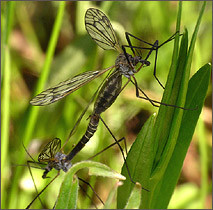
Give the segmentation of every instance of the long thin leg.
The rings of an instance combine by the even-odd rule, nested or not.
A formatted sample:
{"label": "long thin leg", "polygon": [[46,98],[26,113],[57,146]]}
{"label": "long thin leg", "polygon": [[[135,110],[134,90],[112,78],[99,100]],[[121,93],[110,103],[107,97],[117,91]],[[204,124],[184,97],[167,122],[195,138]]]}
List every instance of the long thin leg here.
{"label": "long thin leg", "polygon": [[[34,163],[40,166],[40,164],[35,161],[34,159],[27,150],[23,142],[22,143],[22,144],[24,148],[24,149],[27,154],[32,160],[33,161],[27,161],[27,166],[30,173],[31,177],[33,181],[34,187],[36,191],[37,195],[38,195],[39,195],[38,190],[36,186],[36,184],[32,173],[30,163]],[[38,196],[38,198],[42,206],[44,206],[42,202],[40,197]],[[40,167],[39,167],[39,169],[43,169]]]}
{"label": "long thin leg", "polygon": [[[101,120],[111,135],[114,139],[116,143],[119,147],[121,151],[124,161],[125,164],[127,169],[128,174],[130,179],[133,184],[136,184],[135,180],[134,182],[131,176],[130,171],[128,165],[126,161],[126,158],[124,157],[124,153],[122,148],[121,147],[119,143],[119,141],[120,141],[122,140],[117,140],[116,138],[111,131],[102,118],[100,117]],[[142,187],[142,189],[148,191],[148,192],[150,191]],[[124,136],[123,138],[125,138]]]}
{"label": "long thin leg", "polygon": [[87,159],[90,160],[94,158],[102,153],[108,149],[115,145],[118,145],[116,144],[124,140],[125,143],[126,153],[127,154],[126,142],[125,137],[120,138],[122,139],[117,140],[117,142],[115,142],[106,147],[102,150],[89,158]]}
{"label": "long thin leg", "polygon": [[27,150],[22,140],[22,145],[24,149],[27,154],[31,159],[33,163],[38,164],[40,167],[40,163],[37,163]]}
{"label": "long thin leg", "polygon": [[59,170],[57,174],[42,190],[37,194],[37,195],[30,203],[26,208],[27,209],[29,209],[32,204],[45,190],[58,176],[59,176],[60,172]]}
{"label": "long thin leg", "polygon": [[[154,69],[153,74],[155,78],[162,88],[165,89],[165,88],[160,81],[157,76],[156,73],[157,58],[158,50],[159,46],[158,48],[158,40],[156,40],[152,48],[145,48],[141,47],[140,49],[144,49],[148,50],[146,49],[149,49],[149,52],[144,60],[144,64],[148,65],[146,63],[146,62],[153,51],[154,49],[155,51],[155,58]],[[128,58],[125,48],[126,47],[130,47],[133,51],[133,48],[135,48],[139,49],[139,48],[138,47],[123,45],[122,48],[126,57],[127,58]],[[131,65],[129,61],[129,59],[127,59],[129,64]]]}
{"label": "long thin leg", "polygon": [[[155,51],[155,58],[154,69],[153,74],[155,78],[162,88],[165,89],[165,88],[160,81],[157,76],[156,73],[157,59],[158,49],[165,44],[174,39],[176,34],[180,32],[178,31],[174,34],[168,39],[164,42],[162,44],[158,45],[158,40],[156,40],[154,44],[149,43],[131,34],[127,32],[125,33],[127,41],[129,45],[130,46],[126,45],[124,45],[123,44],[122,49],[126,47],[132,48],[131,49],[133,52],[135,56],[134,48],[135,49],[148,49],[150,50],[148,54],[145,59],[146,60],[148,59],[154,49]],[[130,39],[130,37],[132,37],[139,41],[141,41],[141,42],[146,44],[152,46],[152,48],[146,48],[140,47],[142,48],[138,47],[132,46]]]}
{"label": "long thin leg", "polygon": [[129,45],[129,46],[131,49],[133,53],[133,55],[136,55],[133,47],[132,46],[131,40],[130,39],[128,35],[128,32],[125,32],[126,39]]}
{"label": "long thin leg", "polygon": [[[94,189],[90,184],[91,183],[86,182],[86,181],[79,177],[78,178],[78,179],[88,185],[95,194],[96,196],[100,201],[103,205],[105,205],[103,201],[100,197],[96,192]],[[81,188],[85,193],[91,200],[92,202],[92,200],[88,194],[87,194],[83,188],[82,186]],[[95,203],[94,205],[96,206]],[[81,186],[80,184],[79,186]]]}
{"label": "long thin leg", "polygon": [[183,34],[179,34],[179,30],[178,32],[177,30],[171,37],[158,46],[158,48],[159,48],[170,41],[171,41],[175,38],[176,34],[178,34],[180,35],[178,36],[182,36]]}
{"label": "long thin leg", "polygon": [[132,64],[129,60],[129,58],[126,51],[124,46],[122,44],[122,49],[127,60],[129,65],[130,65],[133,70],[134,68]]}
{"label": "long thin leg", "polygon": [[[153,47],[154,45],[139,38],[135,36],[128,32],[125,32],[126,37],[128,37],[128,40],[130,35],[132,37],[139,41],[141,41],[141,42],[149,45]],[[161,44],[157,47],[159,48],[168,42],[174,39],[176,34],[180,33],[178,32],[180,31],[176,31],[174,34]],[[180,36],[182,35],[181,33]]]}
{"label": "long thin leg", "polygon": [[[130,80],[135,86],[136,88],[136,97],[147,100],[154,106],[156,107],[160,107],[157,105],[153,103],[156,103],[162,105],[171,107],[178,108],[185,110],[189,110],[192,111],[197,109],[198,107],[197,105],[196,107],[191,109],[182,107],[175,105],[168,104],[154,100],[149,98],[142,89],[138,87],[135,77],[133,77],[134,81]],[[145,96],[146,97],[143,97],[139,95],[139,91]]]}
{"label": "long thin leg", "polygon": [[[79,186],[86,196],[90,199],[92,203],[95,207],[97,210],[98,208],[94,202],[92,200],[91,196],[89,196],[85,189],[84,189],[82,185],[79,184]],[[79,177],[78,176],[78,178],[79,178]]]}
{"label": "long thin leg", "polygon": [[[197,107],[193,109],[189,109],[182,107],[174,105],[172,105],[156,101],[151,99],[146,95],[144,91],[143,91],[138,87],[137,82],[134,76],[132,76],[134,80],[134,82],[130,79],[131,82],[135,85],[136,89],[136,97],[147,100],[154,106],[156,107],[160,107],[157,105],[153,103],[157,103],[162,105],[169,106],[177,108],[180,108],[184,110],[196,110],[197,108]],[[154,75],[159,84],[164,88],[163,86],[156,76],[156,65],[157,55],[157,51],[159,47],[157,47],[158,45],[158,39],[154,44],[152,48],[149,48],[150,50],[145,60],[147,60],[153,50],[156,50],[156,57],[155,62]],[[166,41],[159,46],[161,46],[168,42],[169,41],[171,41],[173,39],[177,32],[173,35]],[[139,89],[140,91],[145,97],[140,96],[139,93]],[[137,70],[138,72],[142,66]],[[135,48],[134,46],[131,47]],[[157,50],[155,48],[156,46]]]}
{"label": "long thin leg", "polygon": [[[153,49],[154,46],[154,50],[157,50],[158,49],[167,43],[171,41],[176,37],[174,36],[180,32],[178,31],[176,32],[170,37],[165,41],[162,44],[158,45],[154,44],[156,43],[156,41],[158,42],[158,40],[155,41],[155,43],[153,44],[147,42],[127,32],[126,33],[127,35],[126,36],[128,37],[128,41],[127,39],[129,45],[121,45],[124,46],[126,48],[130,48],[134,50],[134,49],[149,50]],[[142,42],[151,46],[152,47],[144,47],[134,46],[132,45],[130,40],[129,37],[130,36]],[[182,36],[182,34],[179,34],[179,36]]]}
{"label": "long thin leg", "polygon": [[[134,81],[130,80],[134,85],[136,88],[136,97],[147,100],[154,106],[156,107],[160,107],[159,106],[154,104],[153,102],[155,102],[154,100],[150,99],[145,93],[145,92],[140,89],[137,84],[137,82],[135,78],[136,77],[133,77]],[[139,90],[140,90],[145,97],[140,96],[139,94]],[[156,102],[157,103],[162,104],[160,102]]]}
{"label": "long thin leg", "polygon": [[[132,68],[133,70],[134,68],[130,61],[129,60],[128,55],[127,57],[127,53],[125,47],[130,47],[132,51],[134,56],[136,56],[136,54],[134,50],[134,47],[133,47],[130,39],[128,35],[127,36],[127,32],[124,34],[126,34],[126,38],[129,45],[128,46],[126,45],[122,45],[121,47],[128,62],[128,63]],[[144,64],[146,64],[146,60],[144,60]],[[137,48],[136,51],[137,53]]]}
{"label": "long thin leg", "polygon": [[100,118],[101,120],[111,135],[115,141],[119,148],[122,154],[124,161],[125,164],[128,172],[128,174],[132,183],[136,184],[133,180],[130,173],[128,166],[126,162],[126,158],[125,158],[123,150],[118,141],[109,128],[101,117]]}
{"label": "long thin leg", "polygon": [[42,206],[44,207],[43,201],[42,203],[40,196],[39,195],[38,189],[37,189],[35,181],[32,173],[30,163],[33,161],[27,161],[27,165],[32,179],[33,181],[34,187],[36,191],[38,198]]}

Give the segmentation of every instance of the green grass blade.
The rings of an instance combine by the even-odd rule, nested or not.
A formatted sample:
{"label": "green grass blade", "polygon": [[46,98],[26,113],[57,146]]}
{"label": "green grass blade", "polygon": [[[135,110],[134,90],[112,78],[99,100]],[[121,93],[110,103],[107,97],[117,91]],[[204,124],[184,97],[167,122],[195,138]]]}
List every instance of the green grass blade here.
{"label": "green grass blade", "polygon": [[[169,104],[175,104],[177,99],[177,94],[179,90],[179,84],[181,79],[181,75],[178,71],[178,62],[179,46],[179,36],[176,36],[175,38],[172,61],[170,69],[165,88],[162,100],[162,102]],[[167,141],[167,137],[169,129],[170,124],[168,122],[170,122],[174,111],[174,109],[168,109],[168,108],[164,106],[160,106],[157,119],[156,118],[155,133],[155,137],[156,141],[155,146],[155,151],[154,151],[156,154],[154,162],[158,162],[162,153],[162,151]],[[176,31],[180,31],[181,16],[182,10],[182,2],[179,2],[179,6],[177,19],[176,26]],[[181,61],[182,62],[184,62],[185,57],[183,55]],[[167,119],[167,122],[165,122],[164,119]],[[161,133],[163,129],[165,132]],[[182,52],[183,54],[184,52],[184,48]],[[182,70],[180,69],[179,69],[180,72]],[[184,47],[183,45],[182,48]],[[167,118],[164,117],[166,116]]]}
{"label": "green grass blade", "polygon": [[133,189],[130,195],[126,205],[125,208],[126,209],[138,209],[140,205],[141,197],[141,191],[142,189],[139,183],[138,185],[136,184]]}
{"label": "green grass blade", "polygon": [[83,161],[77,163],[73,165],[68,173],[67,173],[65,178],[62,184],[56,206],[56,209],[75,209],[77,205],[78,193],[78,182],[75,177],[75,174],[81,169],[85,168],[89,168],[89,174],[91,175],[100,176],[124,180],[126,178],[120,174],[119,174],[111,169],[107,166],[98,162],[90,161]]}
{"label": "green grass blade", "polygon": [[[163,108],[159,110],[159,112],[158,116],[156,120],[155,131],[156,137],[155,135],[156,142],[159,146],[158,145],[157,151],[154,162],[153,171],[160,160],[164,149],[166,144],[168,143],[168,138],[173,120],[174,120],[174,117],[175,109],[166,107],[161,107]],[[170,99],[165,102],[168,104],[175,104],[179,106],[184,106],[184,103],[181,104],[176,102],[179,94],[180,94],[181,82],[182,78],[183,80],[184,74],[186,72],[183,72],[184,66],[186,62],[187,53],[188,41],[188,35],[187,30],[183,35],[179,54],[179,60],[176,71],[174,71],[175,73],[175,79],[172,84],[170,89],[172,90],[171,93]],[[167,97],[167,89],[165,89],[165,97]]]}
{"label": "green grass blade", "polygon": [[[178,139],[178,135],[180,135],[180,127],[182,126],[182,122],[183,110],[177,109],[176,109],[174,113],[174,115],[173,120],[169,123],[171,123],[171,130],[170,128],[167,144],[163,153],[162,154],[160,162],[159,162],[157,171],[154,172],[152,176],[154,186],[156,184],[156,189],[151,193],[153,193],[153,197],[151,200],[151,208],[159,208],[159,206],[158,206],[162,199],[160,201],[158,196],[162,195],[161,189],[165,187],[163,185],[162,187],[162,182],[167,165],[169,162],[174,149],[176,143]],[[180,82],[180,87],[178,93],[177,104],[182,107],[185,103],[186,94],[188,83],[189,74],[191,65],[193,52],[194,50],[195,42],[201,20],[205,7],[205,3],[204,3],[199,16],[192,39],[187,56],[186,55],[182,56],[183,51],[182,53],[181,49],[180,52],[179,67],[184,70],[182,78]],[[195,114],[195,111],[185,111],[184,113],[191,112]],[[164,198],[166,201],[167,197],[164,193]],[[188,60],[184,61],[184,59],[186,56]],[[194,108],[197,106],[195,105],[191,107],[189,108]],[[189,107],[186,104],[185,107]],[[158,180],[158,184],[157,182],[156,180]],[[190,132],[189,129],[188,132]]]}
{"label": "green grass blade", "polygon": [[[159,196],[162,195],[161,188],[163,188],[162,183],[163,178],[168,164],[172,155],[180,130],[183,113],[184,110],[176,109],[172,115],[168,118],[169,115],[166,115],[164,119],[168,119],[165,121],[168,125],[167,128],[169,128],[166,133],[163,129],[160,134],[164,134],[167,143],[162,145],[160,151],[156,154],[162,154],[161,156],[159,155],[155,161],[154,170],[151,179],[152,186],[151,189],[150,208],[159,208]],[[180,75],[181,69],[183,71],[181,80],[174,83],[175,86],[179,87],[176,92],[177,98],[176,96],[177,104],[182,107],[185,103],[186,94],[188,83],[189,74],[190,70],[195,41],[201,18],[203,13],[204,8],[203,6],[198,20],[198,24],[196,25],[195,30],[188,53],[186,55],[187,46],[181,45],[181,49],[179,55],[179,59],[177,68]],[[167,199],[165,193],[164,195],[164,199]],[[162,148],[166,148],[163,151]],[[190,108],[195,108],[195,106]],[[167,120],[170,119],[172,120],[170,121]],[[182,41],[185,38],[183,37]],[[161,122],[163,122],[162,120],[161,118]]]}
{"label": "green grass blade", "polygon": [[[182,117],[183,110],[171,108],[172,107],[166,107],[166,111],[161,116],[161,109],[157,118],[159,120],[157,124],[157,119],[156,122],[154,131],[154,138],[156,142],[159,142],[159,145],[153,165],[152,173],[150,177],[151,183],[149,197],[148,201],[142,203],[142,206],[146,205],[146,208],[152,207],[152,206],[156,201],[158,199],[157,196],[160,192],[161,180],[163,176],[169,161],[171,157],[176,143]],[[183,95],[183,92],[187,92],[185,89],[181,89],[182,80],[187,77],[184,75],[189,74],[185,71],[183,71],[187,56],[188,38],[187,30],[183,35],[180,49],[178,63],[176,73],[176,75],[172,89],[173,94],[171,95],[172,101],[177,101],[179,95]],[[178,102],[172,103],[180,106],[184,106],[185,101],[181,101],[181,103],[176,103]],[[161,131],[159,129],[160,125],[159,123],[164,124]],[[166,102],[170,104],[172,102]],[[187,79],[185,82],[188,83]]]}
{"label": "green grass blade", "polygon": [[188,55],[188,59],[187,68],[190,68],[191,66],[192,58],[194,50],[195,44],[195,43],[197,36],[198,32],[202,17],[203,16],[206,5],[206,1],[204,1],[197,21],[194,32],[192,36],[192,37],[189,50]]}
{"label": "green grass blade", "polygon": [[[149,141],[152,144],[149,149],[142,148],[146,151],[141,152],[141,158],[140,167],[144,169],[140,171],[135,170],[135,162],[128,162],[132,147],[128,155],[127,160],[134,181],[138,181],[135,175],[136,173],[140,174],[140,182],[144,188],[148,189],[150,192],[142,190],[141,204],[140,208],[166,208],[166,206],[161,206],[160,204],[170,199],[170,195],[161,193],[164,187],[163,183],[164,177],[166,181],[165,174],[174,152],[181,131],[183,119],[186,113],[193,114],[195,115],[195,110],[190,110],[184,111],[181,109],[161,106],[155,123],[154,128],[150,129],[150,137]],[[186,102],[186,94],[188,102],[193,99],[193,94],[188,95],[187,96],[187,91],[191,64],[195,41],[202,15],[205,7],[205,2],[200,14],[190,46],[188,51],[188,33],[186,29],[183,35],[180,48],[178,51],[178,38],[175,39],[175,45],[173,53],[173,60],[171,65],[163,98],[163,103],[172,104],[191,109],[195,109],[197,104],[184,103]],[[123,208],[127,201],[133,187],[131,183],[128,184],[124,182],[124,186],[120,187],[118,191],[118,208]],[[180,2],[177,23],[177,31],[180,26],[181,11],[182,5]],[[140,146],[133,152],[137,154],[137,150],[141,151]],[[134,159],[136,163],[139,159],[136,155]],[[177,183],[173,183],[174,188]],[[125,174],[127,172],[123,171],[121,172]],[[190,128],[192,132],[193,133],[193,128]],[[149,156],[145,155],[149,154]]]}
{"label": "green grass blade", "polygon": [[[150,207],[154,201],[156,192],[155,191],[159,189],[160,180],[166,168],[166,165],[168,162],[175,144],[176,140],[168,139],[170,134],[173,121],[175,119],[175,122],[179,119],[174,118],[175,109],[170,107],[161,106],[156,120],[153,132],[152,140],[154,149],[152,157],[153,157],[152,162],[150,161],[150,167],[152,167],[150,174],[150,178],[153,177],[148,181],[150,182],[149,187],[150,192],[142,191],[142,200],[140,208],[150,208]],[[184,104],[177,103],[178,94],[180,94],[181,81],[184,76],[185,72],[183,71],[186,60],[188,41],[187,31],[183,34],[180,51],[178,57],[179,46],[178,42],[180,37],[176,37],[174,46],[172,63],[170,69],[162,101],[168,104],[175,104],[179,106],[184,106]],[[181,15],[182,5],[183,4],[179,3],[179,8],[177,20],[177,24],[176,28],[178,32],[180,29]],[[169,144],[172,147],[169,151]],[[143,169],[146,171],[146,168]]]}
{"label": "green grass blade", "polygon": [[[65,7],[65,2],[60,2],[58,11],[50,39],[48,46],[47,54],[40,78],[36,89],[36,93],[41,92],[43,89],[49,73],[49,71],[54,54],[55,49],[59,34],[63,18],[64,11]],[[25,145],[28,145],[32,135],[36,121],[39,109],[39,107],[32,107],[31,105],[29,112],[28,118],[25,129],[24,136],[19,138],[24,142]],[[17,198],[17,188],[18,180],[21,175],[22,168],[18,167],[17,166],[15,175],[13,179],[14,184],[12,185],[13,187],[11,190],[9,202],[9,208],[14,208],[17,206],[16,201],[12,200],[12,198]],[[19,160],[22,165],[23,163],[25,155],[25,154],[24,152],[20,154]]]}
{"label": "green grass blade", "polygon": [[194,111],[190,111],[184,112],[180,130],[177,142],[174,151],[163,178],[161,187],[157,202],[155,204],[154,208],[166,208],[173,192],[176,184],[178,180],[183,163],[194,132],[195,127],[201,111],[202,109],[207,90],[209,82],[211,70],[210,65],[206,64],[190,79],[189,84],[187,95],[186,104],[187,107],[193,107],[197,105],[198,109]]}
{"label": "green grass blade", "polygon": [[2,174],[1,179],[2,183],[1,188],[1,199],[2,203],[1,207],[6,209],[6,204],[5,193],[3,193],[7,190],[5,188],[8,177],[7,176],[8,172],[8,168],[9,158],[7,157],[9,152],[8,151],[9,144],[10,128],[10,89],[11,73],[11,69],[10,46],[10,36],[13,24],[14,16],[15,2],[7,2],[6,5],[6,11],[3,17],[5,21],[2,21],[2,32],[3,30],[2,37],[2,43],[1,48],[2,52],[1,57],[1,76],[2,86],[1,92],[2,96],[1,117],[2,115],[1,122],[2,122],[1,127],[1,168]]}
{"label": "green grass blade", "polygon": [[[138,167],[142,168],[142,170],[132,170],[130,167],[131,174],[133,174],[133,180],[141,183],[144,188],[149,190],[152,192],[148,192],[144,190],[142,192],[142,200],[140,208],[147,208],[149,205],[151,193],[155,191],[151,189],[150,182],[150,178],[154,159],[156,159],[156,163],[158,157],[154,155],[158,147],[158,142],[162,149],[163,148],[161,140],[163,135],[160,135],[162,130],[166,133],[163,134],[169,133],[169,129],[170,123],[166,123],[164,119],[172,121],[174,110],[175,109],[161,106],[158,117],[158,123],[156,119],[155,128],[155,132],[153,132],[153,127],[146,131],[149,135],[148,142],[147,140],[147,145],[143,147],[143,152],[140,151],[139,156],[142,156],[139,158],[134,158],[138,156],[133,155],[133,161],[140,159],[142,161],[138,161]],[[182,65],[179,65],[178,70],[177,70],[178,52],[178,47],[179,36],[176,36],[174,45],[173,56],[173,61],[171,66],[169,75],[167,81],[166,87],[163,98],[164,102],[170,104],[174,104],[177,98],[177,94],[180,86],[176,83],[180,83],[182,77],[182,73],[176,71],[179,71],[183,71],[182,68],[185,62],[186,55],[187,49],[187,34],[182,39],[182,43],[181,54],[184,59],[181,59]],[[133,187],[133,185],[130,181],[129,183],[125,185],[129,185],[129,187],[124,189],[124,185],[118,189],[118,208],[123,208],[130,194]],[[180,6],[178,14],[177,27],[178,31],[180,26],[181,10],[181,6]],[[127,162],[131,167],[134,166],[134,163],[128,161],[129,156],[132,149],[132,147],[127,158]],[[139,147],[137,146],[134,152],[136,154]],[[135,179],[135,171],[136,171],[137,175]],[[142,128],[141,133],[145,132]],[[138,139],[143,139],[138,136]],[[164,143],[165,145],[166,140],[165,138]],[[129,181],[127,176],[127,181]],[[160,139],[157,141],[156,139]],[[176,85],[172,84],[175,83]]]}
{"label": "green grass blade", "polygon": [[79,186],[78,178],[74,176],[73,175],[72,170],[70,173],[69,171],[65,178],[61,186],[60,192],[59,195],[55,209],[76,209],[77,207],[78,190]]}
{"label": "green grass blade", "polygon": [[[5,54],[5,61],[4,76],[4,80],[2,90],[2,102],[1,111],[2,115],[1,134],[1,168],[2,174],[1,179],[2,183],[1,188],[2,196],[4,195],[5,185],[4,182],[5,184],[6,175],[5,177],[4,171],[7,171],[8,163],[7,156],[8,154],[9,138],[10,110],[10,89],[11,69],[10,54],[9,49],[10,48],[6,47],[4,52]],[[1,196],[3,203],[5,201],[3,197],[2,198]]]}
{"label": "green grass blade", "polygon": [[[10,1],[6,3],[6,10],[4,18],[5,21],[2,22],[2,40],[2,44],[1,46],[2,52],[4,52],[5,49],[4,49],[9,43],[9,39],[11,32],[13,26],[14,18],[15,2],[11,1]],[[1,69],[3,70],[5,65],[5,53],[3,53],[1,55]],[[2,76],[4,72],[4,71],[2,71]]]}
{"label": "green grass blade", "polygon": [[[139,182],[142,186],[144,188],[149,190],[149,185],[147,184],[149,179],[151,169],[150,164],[150,160],[151,162],[153,158],[151,156],[153,153],[153,144],[152,139],[151,137],[155,119],[155,115],[154,113],[147,121],[144,125],[137,138],[134,142],[129,152],[126,160],[133,180]],[[130,180],[126,167],[125,163],[122,169],[122,174],[127,177],[122,186],[118,188],[117,205],[118,208],[121,209],[125,207],[131,195],[132,190],[134,187],[134,185]]]}

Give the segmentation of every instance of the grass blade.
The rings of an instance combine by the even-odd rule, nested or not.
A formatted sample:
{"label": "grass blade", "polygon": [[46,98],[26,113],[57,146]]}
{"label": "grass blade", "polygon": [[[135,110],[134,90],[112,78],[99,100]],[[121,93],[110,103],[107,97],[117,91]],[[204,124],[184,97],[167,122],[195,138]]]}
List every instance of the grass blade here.
{"label": "grass blade", "polygon": [[141,189],[142,189],[140,184],[136,184],[133,189],[131,193],[127,203],[125,207],[125,209],[138,209],[140,205],[141,197]]}
{"label": "grass blade", "polygon": [[207,90],[209,82],[211,70],[210,65],[206,63],[190,80],[187,94],[186,105],[192,107],[198,105],[198,109],[192,112],[188,111],[189,112],[184,112],[180,130],[177,142],[172,156],[167,168],[163,177],[162,183],[160,191],[161,193],[158,194],[158,200],[154,207],[157,208],[166,208],[168,204],[173,192],[179,177],[185,157],[193,135],[196,124],[202,109]]}
{"label": "grass blade", "polygon": [[[2,22],[2,43],[1,48],[2,52],[1,57],[1,71],[1,79],[2,83],[1,84],[2,89],[1,91],[2,97],[2,101],[1,112],[2,114],[1,123],[2,121],[1,128],[2,133],[1,138],[1,163],[2,179],[1,192],[2,192],[6,191],[5,187],[7,184],[5,183],[9,180],[7,180],[8,164],[8,156],[10,129],[10,93],[11,85],[10,87],[11,75],[11,68],[10,47],[10,43],[9,45],[11,31],[13,24],[14,16],[15,2],[7,2],[6,5],[6,10],[5,15],[6,16],[2,15],[2,19],[5,18]],[[1,196],[2,206],[0,207],[5,208],[6,206],[6,201],[4,193],[2,193]]]}
{"label": "grass blade", "polygon": [[[4,79],[2,91],[2,96],[3,94],[2,100],[2,104],[1,109],[2,113],[2,117],[1,132],[2,130],[1,137],[2,142],[1,147],[2,154],[1,152],[1,170],[2,172],[7,171],[6,169],[8,166],[7,153],[8,155],[9,139],[10,111],[10,89],[11,69],[10,54],[9,49],[10,48],[6,47],[4,52],[5,54],[5,60],[4,75]],[[4,184],[7,177],[6,177],[4,173],[2,173],[2,183],[1,188],[2,192],[7,189],[4,189],[5,185]],[[2,201],[6,201],[3,199],[2,197]]]}
{"label": "grass blade", "polygon": [[76,209],[77,207],[78,190],[79,186],[78,178],[74,176],[73,177],[72,170],[70,173],[69,171],[65,178],[61,186],[60,192],[59,195],[55,209]]}
{"label": "grass blade", "polygon": [[[157,201],[157,196],[160,192],[161,180],[163,176],[169,161],[172,155],[177,139],[178,134],[180,127],[183,111],[178,109],[178,113],[174,108],[168,107],[163,107],[159,112],[154,128],[153,137],[153,141],[155,145],[157,144],[159,145],[157,149],[156,154],[153,161],[151,174],[150,177],[150,192],[142,192],[142,196],[146,196],[148,200],[143,201],[140,208],[149,208]],[[175,102],[172,103],[171,101],[177,101],[179,96],[183,94],[187,90],[181,89],[181,82],[183,78],[188,78],[184,75],[189,74],[184,71],[184,66],[186,62],[187,55],[188,37],[187,31],[186,30],[183,36],[180,49],[179,56],[174,83],[172,86],[172,94],[168,103],[176,104],[183,107],[185,102],[184,99],[181,103]]]}
{"label": "grass blade", "polygon": [[[152,161],[151,153],[152,155],[153,153],[153,143],[151,137],[155,119],[155,115],[154,113],[147,121],[144,125],[137,138],[134,142],[129,152],[126,160],[133,180],[139,182],[142,186],[144,188],[149,190],[149,180],[148,182],[151,169],[150,166],[150,161]],[[125,207],[131,195],[132,189],[134,188],[134,184],[131,182],[125,165],[124,165],[122,169],[122,174],[126,176],[126,179],[121,187],[118,188],[117,204],[119,209],[121,209]]]}
{"label": "grass blade", "polygon": [[[150,202],[151,206],[149,207],[153,208],[166,208],[166,206],[161,206],[159,207],[160,203],[164,200],[170,199],[169,195],[167,194],[162,194],[162,188],[165,189],[165,186],[162,185],[162,180],[164,180],[164,175],[166,171],[167,166],[170,161],[170,158],[172,158],[172,154],[176,145],[176,143],[178,140],[178,136],[182,134],[180,128],[184,126],[182,123],[185,122],[181,119],[183,119],[183,110],[176,109],[174,113],[174,115],[173,120],[169,123],[171,123],[171,127],[168,138],[168,142],[163,153],[162,154],[161,159],[158,165],[158,169],[152,174],[153,184],[157,184],[156,189],[153,193],[153,197]],[[188,84],[188,79],[191,65],[193,52],[195,44],[195,42],[202,16],[205,8],[205,1],[204,3],[200,13],[195,29],[189,49],[188,53],[187,51],[186,61],[184,61],[184,59],[181,54],[182,54],[181,49],[180,52],[180,58],[179,63],[180,67],[184,69],[184,73],[180,82],[180,88],[178,94],[177,104],[181,106],[185,105],[186,92]],[[184,111],[185,116],[188,112],[192,115],[195,115],[196,111],[194,110],[195,111]],[[190,127],[191,130],[187,130],[188,133],[192,132],[193,134],[194,130],[193,127]],[[192,100],[192,94],[188,95],[189,99],[187,100]],[[194,108],[198,105],[194,104],[192,104],[194,105],[189,107]],[[161,195],[165,199],[158,199]],[[171,176],[175,176],[174,174],[170,174]],[[186,103],[185,107],[188,107]],[[156,180],[158,180],[158,185],[156,181]],[[165,178],[166,179],[169,177],[167,176]],[[177,183],[172,183],[175,184]]]}
{"label": "grass blade", "polygon": [[72,166],[70,170],[66,175],[66,176],[62,184],[56,206],[56,209],[76,209],[77,204],[78,192],[78,182],[75,176],[78,170],[85,168],[89,168],[89,171],[91,175],[102,176],[110,178],[112,178],[124,180],[126,178],[120,174],[119,174],[111,169],[107,166],[98,162],[90,161],[83,161],[77,163]]}
{"label": "grass blade", "polygon": [[[191,42],[190,46],[188,51],[188,34],[187,29],[183,34],[180,49],[179,51],[178,40],[176,36],[172,62],[162,102],[169,104],[172,104],[183,107],[188,108],[193,110],[187,110],[177,109],[169,107],[161,106],[157,117],[154,126],[150,127],[149,131],[144,129],[143,127],[136,141],[139,141],[138,138],[144,143],[144,139],[140,136],[149,134],[149,148],[144,145],[135,148],[134,155],[131,152],[135,145],[135,141],[127,157],[127,162],[130,167],[130,172],[134,181],[140,182],[144,188],[149,190],[149,192],[142,190],[141,204],[139,208],[155,208],[166,208],[170,199],[180,172],[182,164],[179,164],[175,170],[175,174],[173,174],[174,170],[169,171],[169,164],[176,167],[172,156],[176,153],[183,156],[179,159],[185,159],[185,153],[179,153],[181,152],[176,150],[180,140],[180,136],[184,139],[186,138],[181,135],[186,135],[183,130],[186,129],[189,135],[188,140],[190,143],[194,129],[195,126],[201,110],[207,89],[209,76],[206,69],[201,71],[195,76],[202,83],[194,82],[194,77],[189,84],[189,78],[193,52],[201,18],[205,8],[205,3],[204,3],[199,16]],[[125,206],[133,188],[133,184],[127,182],[129,180],[127,176],[127,180],[124,184],[118,191],[118,208],[122,208]],[[180,26],[182,4],[180,1],[177,23],[177,31]],[[170,191],[165,187],[166,183],[169,178],[173,180],[171,182]],[[190,116],[194,116],[193,122],[187,127],[185,123],[191,121]],[[199,95],[202,95],[200,99],[202,102],[196,101],[198,103],[189,103],[200,97]],[[137,170],[135,166],[141,159],[140,166],[141,170]],[[134,157],[134,162],[129,162],[131,155]],[[186,144],[185,152],[186,152],[189,145]],[[123,168],[122,174],[126,174],[126,172]],[[198,104],[199,106],[198,110],[194,110],[197,106]],[[141,157],[136,156],[139,153]],[[196,91],[192,94],[192,90]],[[197,83],[196,88],[194,85]],[[201,88],[203,92],[201,93]]]}
{"label": "grass blade", "polygon": [[[36,92],[41,92],[45,84],[45,82],[48,76],[51,63],[51,62],[53,58],[56,45],[63,18],[63,15],[65,7],[65,2],[61,2],[59,5],[58,13],[57,14],[55,23],[53,29],[48,47],[47,54],[42,72],[42,74],[39,80]],[[25,131],[23,137],[20,137],[20,140],[22,140],[26,146],[27,146],[31,138],[32,133],[35,125],[39,109],[39,107],[30,107],[29,113],[26,125]],[[9,202],[9,207],[7,208],[15,208],[17,205],[15,201],[11,199],[13,198],[17,198],[17,188],[18,180],[21,175],[21,170],[23,170],[19,167],[20,168],[16,168],[16,172],[14,177],[13,178],[12,182],[14,182],[13,187],[11,190]],[[20,163],[23,163],[25,155],[25,153],[21,153],[19,159]]]}

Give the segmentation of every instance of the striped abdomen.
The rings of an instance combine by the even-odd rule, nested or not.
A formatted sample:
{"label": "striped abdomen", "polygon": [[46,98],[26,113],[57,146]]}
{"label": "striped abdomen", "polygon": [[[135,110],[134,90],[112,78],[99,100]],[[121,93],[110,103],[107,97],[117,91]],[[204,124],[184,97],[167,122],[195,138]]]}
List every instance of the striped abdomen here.
{"label": "striped abdomen", "polygon": [[110,76],[104,84],[100,90],[94,106],[94,110],[93,113],[99,115],[111,106],[114,102],[119,94],[121,90],[122,82],[122,74],[116,69]]}
{"label": "striped abdomen", "polygon": [[85,133],[81,139],[71,152],[68,154],[65,161],[69,161],[72,160],[73,157],[81,150],[94,134],[96,132],[99,121],[99,115],[98,115],[95,114],[91,115],[89,124]]}

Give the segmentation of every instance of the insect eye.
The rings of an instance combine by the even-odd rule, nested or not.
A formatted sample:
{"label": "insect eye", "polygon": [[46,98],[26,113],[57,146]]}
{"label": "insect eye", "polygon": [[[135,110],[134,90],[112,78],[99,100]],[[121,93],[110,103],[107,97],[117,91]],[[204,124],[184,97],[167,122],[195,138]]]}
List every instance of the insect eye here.
{"label": "insect eye", "polygon": [[141,60],[141,57],[139,56],[135,56],[133,59],[132,57],[134,66],[138,64]]}
{"label": "insect eye", "polygon": [[149,63],[151,62],[147,61],[145,62],[146,66],[149,66],[151,64]]}

